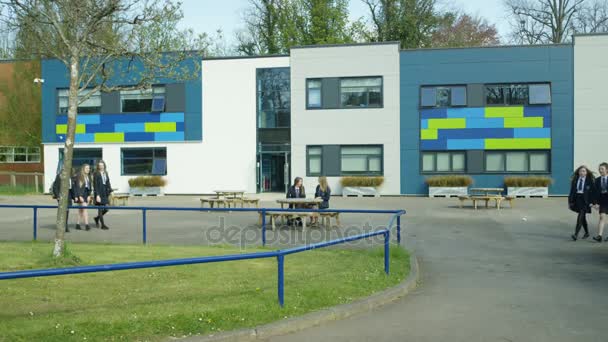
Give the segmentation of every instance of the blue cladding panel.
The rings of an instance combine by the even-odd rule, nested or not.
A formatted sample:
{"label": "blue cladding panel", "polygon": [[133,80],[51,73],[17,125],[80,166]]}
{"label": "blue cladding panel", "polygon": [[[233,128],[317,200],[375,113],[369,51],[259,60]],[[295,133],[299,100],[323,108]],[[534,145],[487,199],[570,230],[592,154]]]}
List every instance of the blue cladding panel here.
{"label": "blue cladding panel", "polygon": [[83,114],[77,116],[77,124],[100,124],[100,115]]}
{"label": "blue cladding panel", "polygon": [[437,118],[446,118],[447,116],[447,110],[444,108],[437,108],[433,109],[422,109],[420,112],[420,118],[422,119]]}
{"label": "blue cladding panel", "polygon": [[185,126],[184,122],[176,122],[176,131],[179,132],[184,132],[185,128]]}
{"label": "blue cladding panel", "polygon": [[423,150],[443,150],[447,149],[447,144],[446,140],[421,140],[420,143],[420,149]]}
{"label": "blue cladding panel", "polygon": [[[420,172],[420,149],[441,149],[442,142],[420,141],[420,133],[421,119],[442,117],[435,112],[427,117],[423,115],[426,109],[420,109],[420,86],[463,84],[489,84],[550,82],[553,102],[551,106],[527,106],[524,112],[525,117],[543,117],[544,127],[551,128],[552,141],[551,158],[551,176],[556,182],[548,189],[552,195],[568,194],[570,173],[573,163],[573,98],[573,45],[539,46],[453,49],[419,50],[404,50],[400,52],[400,90],[401,194],[428,194],[428,189],[424,182],[425,175]],[[476,187],[502,187],[505,174],[473,175]],[[467,128],[504,128],[502,121],[483,121],[479,118],[466,116]],[[455,148],[466,142],[450,140],[444,143],[450,148]],[[457,111],[446,112],[449,117],[465,116]]]}
{"label": "blue cladding panel", "polygon": [[474,108],[447,108],[447,118],[485,118],[485,108],[481,107],[476,107]]}
{"label": "blue cladding panel", "polygon": [[67,115],[57,115],[56,120],[56,124],[67,124]]}
{"label": "blue cladding panel", "polygon": [[160,122],[178,122],[183,123],[184,121],[184,113],[163,113],[161,114],[160,115]]}
{"label": "blue cladding panel", "polygon": [[154,140],[157,141],[184,141],[184,133],[182,132],[158,132],[153,134],[155,134],[155,136]]}
{"label": "blue cladding panel", "polygon": [[495,138],[513,138],[513,129],[509,128],[488,128],[484,129],[478,128],[472,129],[443,129],[439,130],[438,135],[439,137],[447,139],[472,139]]}
{"label": "blue cladding panel", "polygon": [[428,129],[428,119],[422,119],[421,122],[421,127],[419,128],[424,129]]}
{"label": "blue cladding panel", "polygon": [[86,125],[86,133],[105,133],[114,132],[115,126],[115,124],[111,122],[102,122],[101,124],[97,125]]}
{"label": "blue cladding panel", "polygon": [[514,138],[551,138],[551,129],[549,128],[518,128],[514,129]]}
{"label": "blue cladding panel", "polygon": [[469,128],[503,128],[504,126],[504,118],[487,118],[483,119],[479,118],[471,118],[466,120],[466,127]]}
{"label": "blue cladding panel", "polygon": [[76,134],[75,137],[75,142],[78,143],[91,143],[95,141],[95,135],[91,133],[86,133],[88,134]]}
{"label": "blue cladding panel", "polygon": [[484,149],[484,145],[485,143],[484,139],[447,139],[447,150],[469,150]]}
{"label": "blue cladding panel", "polygon": [[145,123],[141,122],[143,123],[118,123],[114,124],[115,128],[114,129],[115,132],[145,132]]}
{"label": "blue cladding panel", "polygon": [[126,142],[147,141],[154,141],[155,135],[154,137],[154,133],[136,132],[131,132],[129,133],[125,133],[124,135],[124,139]]}

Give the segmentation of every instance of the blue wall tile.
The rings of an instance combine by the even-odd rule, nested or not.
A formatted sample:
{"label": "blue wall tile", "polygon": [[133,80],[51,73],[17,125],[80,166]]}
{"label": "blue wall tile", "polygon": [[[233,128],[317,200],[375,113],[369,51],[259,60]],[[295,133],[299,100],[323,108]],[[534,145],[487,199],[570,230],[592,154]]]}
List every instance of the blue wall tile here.
{"label": "blue wall tile", "polygon": [[[419,133],[413,132],[420,129],[421,120],[426,118],[419,106],[419,86],[424,85],[437,85],[487,83],[552,82],[552,104],[547,115],[530,115],[535,111],[541,111],[547,106],[531,107],[524,115],[545,117],[545,127],[551,127],[552,141],[552,172],[550,176],[556,181],[550,189],[550,194],[567,194],[573,161],[572,143],[573,139],[573,85],[573,49],[571,45],[553,45],[551,46],[540,46],[452,49],[405,50],[400,52],[400,85],[401,99],[400,103],[401,151],[401,189],[403,194],[426,194],[428,190],[424,182],[425,177],[419,172],[420,149],[432,149],[444,144],[454,147],[452,140],[445,142],[419,141]],[[477,187],[502,187],[504,174],[495,175],[473,175]],[[482,121],[467,117],[467,127],[484,128],[499,128],[505,126],[485,127]],[[488,121],[493,125],[497,125],[499,121]]]}
{"label": "blue wall tile", "polygon": [[513,129],[509,128],[474,128],[468,129],[442,129],[438,130],[438,137],[441,139],[473,139],[496,138],[513,138]]}
{"label": "blue wall tile", "polygon": [[86,125],[86,133],[101,133],[114,132],[115,126],[115,124],[111,122],[103,122],[102,120],[102,123],[98,125]]}
{"label": "blue wall tile", "polygon": [[447,108],[447,118],[485,118],[485,108],[473,107],[469,108]]}
{"label": "blue wall tile", "polygon": [[469,128],[503,128],[504,126],[504,118],[470,118],[466,120],[466,127]]}
{"label": "blue wall tile", "polygon": [[145,132],[145,124],[146,123],[143,122],[139,123],[118,123],[114,124],[114,132]]}
{"label": "blue wall tile", "polygon": [[78,143],[91,143],[95,142],[95,135],[91,133],[87,133],[85,134],[76,134],[75,137],[75,142]]}
{"label": "blue wall tile", "polygon": [[155,135],[154,139],[156,141],[184,141],[184,133],[182,132],[158,132],[153,134]]}
{"label": "blue wall tile", "polygon": [[162,122],[179,122],[183,123],[184,121],[184,113],[161,113],[160,116],[159,121]]}
{"label": "blue wall tile", "polygon": [[446,140],[421,140],[420,143],[420,150],[443,150],[447,149],[447,144]]}
{"label": "blue wall tile", "polygon": [[549,128],[518,128],[514,129],[514,138],[551,138],[551,129]]}
{"label": "blue wall tile", "polygon": [[138,132],[129,132],[124,134],[124,140],[127,142],[148,141],[154,141],[155,135],[154,137],[154,133]]}
{"label": "blue wall tile", "polygon": [[422,119],[437,118],[446,118],[447,116],[447,109],[443,108],[435,108],[431,109],[421,109],[420,112],[420,118]]}
{"label": "blue wall tile", "polygon": [[467,150],[484,149],[485,141],[484,139],[447,139],[447,150]]}

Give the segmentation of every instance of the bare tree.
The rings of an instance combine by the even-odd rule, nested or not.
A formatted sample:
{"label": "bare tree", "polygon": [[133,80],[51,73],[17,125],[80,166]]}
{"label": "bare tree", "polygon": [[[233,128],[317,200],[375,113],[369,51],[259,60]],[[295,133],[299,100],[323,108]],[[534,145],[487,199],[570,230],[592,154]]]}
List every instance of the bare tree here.
{"label": "bare tree", "polygon": [[[69,180],[73,153],[78,105],[97,91],[112,91],[129,88],[148,88],[160,78],[187,79],[197,76],[199,64],[185,61],[195,53],[186,51],[187,47],[196,46],[196,39],[191,32],[178,31],[175,26],[182,16],[179,4],[168,0],[0,0],[0,4],[5,6],[1,19],[19,36],[21,41],[32,56],[56,58],[65,65],[69,79],[68,125],[64,148],[64,157],[61,178],[60,202],[57,214],[55,240],[53,256],[60,257],[65,254],[64,231],[68,201]],[[129,86],[117,86],[107,82],[116,77],[126,80]],[[166,50],[176,50],[170,54]]]}
{"label": "bare tree", "polygon": [[606,0],[600,0],[593,1],[587,0],[505,0],[505,4],[512,17],[511,25],[513,29],[512,38],[515,42],[535,44],[540,43],[561,43],[569,40],[572,34],[579,32],[597,32],[605,28],[606,18]]}
{"label": "bare tree", "polygon": [[445,14],[441,24],[432,34],[432,47],[463,47],[486,46],[490,46],[499,44],[499,39],[497,30],[495,25],[491,24],[485,19],[478,16],[472,16],[465,13],[451,12]]}

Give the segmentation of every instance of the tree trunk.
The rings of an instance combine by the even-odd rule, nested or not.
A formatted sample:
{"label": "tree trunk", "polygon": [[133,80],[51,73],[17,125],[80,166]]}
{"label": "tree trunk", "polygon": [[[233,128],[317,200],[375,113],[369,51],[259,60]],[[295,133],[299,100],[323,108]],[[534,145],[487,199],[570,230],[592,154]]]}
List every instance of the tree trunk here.
{"label": "tree trunk", "polygon": [[67,131],[65,140],[64,151],[64,157],[62,169],[60,176],[61,182],[60,197],[57,214],[56,225],[55,242],[53,252],[53,257],[63,257],[65,250],[64,235],[67,217],[67,213],[69,202],[69,194],[73,152],[73,148],[75,137],[76,124],[78,101],[78,94],[79,86],[78,82],[79,74],[79,61],[78,54],[73,53],[71,58],[69,67],[70,73],[69,104],[68,109]]}

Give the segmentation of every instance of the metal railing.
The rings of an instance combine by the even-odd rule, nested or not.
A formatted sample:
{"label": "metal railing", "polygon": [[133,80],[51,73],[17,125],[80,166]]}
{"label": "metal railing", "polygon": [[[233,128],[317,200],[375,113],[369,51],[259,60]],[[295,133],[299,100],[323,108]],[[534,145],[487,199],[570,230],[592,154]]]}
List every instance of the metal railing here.
{"label": "metal railing", "polygon": [[[92,209],[104,209],[134,211],[142,211],[142,243],[147,244],[147,213],[150,211],[179,211],[202,212],[256,212],[261,215],[262,227],[262,245],[266,246],[266,213],[270,211],[273,212],[306,212],[329,213],[345,213],[368,214],[389,214],[393,215],[397,214],[397,223],[396,228],[397,236],[397,240],[400,244],[401,238],[401,224],[400,220],[401,216],[405,214],[405,210],[369,210],[347,209],[325,209],[321,210],[315,209],[290,209],[268,208],[209,208],[187,207],[133,207],[111,206],[90,206],[84,207],[76,206],[72,206],[68,209],[77,209],[81,208]],[[41,209],[57,209],[58,205],[10,205],[0,204],[0,209],[4,208],[9,209],[33,209],[33,240],[37,240],[38,222],[38,211]]]}
{"label": "metal railing", "polygon": [[[384,237],[384,270],[386,274],[390,275],[390,231],[393,225],[397,221],[398,242],[400,239],[400,217],[405,214],[405,210],[364,210],[336,209],[323,211],[350,213],[393,214],[386,228],[378,231],[313,244],[267,252],[251,253],[204,257],[126,263],[62,268],[29,270],[8,272],[0,272],[0,280],[52,276],[136,269],[151,268],[184,265],[270,258],[277,258],[277,294],[279,306],[284,307],[284,272],[285,262],[283,258],[287,255],[322,248],[381,235]],[[262,213],[264,235],[265,237],[265,211],[303,212],[319,211],[315,210],[252,208],[189,208],[167,207],[105,207],[110,209],[131,210],[143,210],[143,242],[146,243],[146,214],[147,210],[171,211],[256,211]],[[57,206],[5,205],[0,205],[0,208],[32,208],[34,212],[34,239],[36,239],[37,209],[50,209],[57,208]]]}

